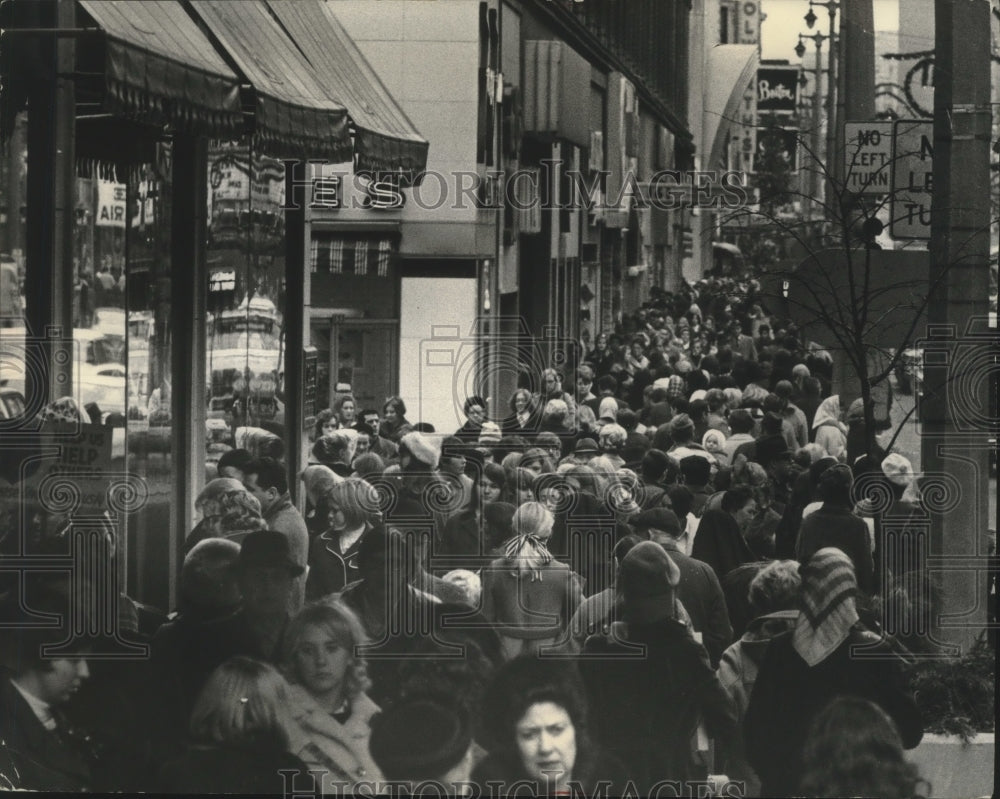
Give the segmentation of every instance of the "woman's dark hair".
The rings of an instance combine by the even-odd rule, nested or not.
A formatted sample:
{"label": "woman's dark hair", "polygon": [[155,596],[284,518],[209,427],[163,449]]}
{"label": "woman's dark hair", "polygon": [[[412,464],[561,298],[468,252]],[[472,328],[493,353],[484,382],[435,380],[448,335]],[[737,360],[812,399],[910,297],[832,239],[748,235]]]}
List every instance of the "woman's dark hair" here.
{"label": "woman's dark hair", "polygon": [[388,398],[383,405],[383,415],[387,407],[393,406],[396,412],[399,417],[405,417],[407,410],[405,403],[400,396],[393,396]]}
{"label": "woman's dark hair", "polygon": [[331,420],[337,420],[333,410],[329,408],[317,412],[314,430],[316,440],[323,436],[323,426]]}
{"label": "woman's dark hair", "polygon": [[519,467],[514,472],[511,479],[507,482],[507,495],[512,504],[518,505],[518,492],[522,490],[529,490],[533,493],[536,476],[532,471]]}
{"label": "woman's dark hair", "polygon": [[571,662],[559,660],[543,660],[533,656],[521,656],[506,663],[498,670],[486,692],[483,703],[483,715],[487,745],[491,751],[516,752],[516,725],[533,704],[552,702],[565,710],[574,725],[578,751],[587,749],[587,708],[585,691],[575,665]]}
{"label": "woman's dark hair", "polygon": [[918,788],[923,781],[916,766],[906,760],[900,736],[892,720],[878,705],[856,696],[844,695],[835,698],[814,718],[803,747],[803,764],[800,794],[809,797],[836,796],[876,796],[888,799],[909,799],[921,795]]}
{"label": "woman's dark hair", "polygon": [[515,399],[520,393],[526,395],[527,402],[526,400],[525,410],[530,413],[534,413],[536,409],[536,404],[532,395],[531,391],[526,388],[522,387],[512,392],[508,402],[509,409],[512,413],[516,412]]}

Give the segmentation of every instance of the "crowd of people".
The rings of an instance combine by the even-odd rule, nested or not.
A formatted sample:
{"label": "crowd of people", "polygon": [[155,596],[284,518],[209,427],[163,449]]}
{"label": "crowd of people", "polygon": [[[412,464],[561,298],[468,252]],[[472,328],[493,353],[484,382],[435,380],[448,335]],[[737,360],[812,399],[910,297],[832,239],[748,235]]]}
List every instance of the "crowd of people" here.
{"label": "crowd of people", "polygon": [[[347,393],[317,417],[310,463],[300,474],[306,512],[292,503],[285,463],[238,448],[224,453],[197,503],[201,518],[186,540],[177,608],[167,617],[133,611],[120,641],[149,643],[148,659],[89,658],[108,643],[15,623],[2,626],[5,678],[0,688],[0,773],[12,788],[378,795],[394,782],[415,793],[500,795],[674,795],[915,797],[927,788],[903,753],[921,741],[923,723],[905,678],[919,641],[882,625],[891,602],[904,602],[924,514],[911,463],[900,453],[870,450],[862,406],[831,396],[831,357],[784,322],[764,315],[749,284],[715,278],[673,293],[659,291],[611,335],[600,334],[571,373],[526,374],[502,412],[489,419],[489,401],[474,395],[464,402],[465,423],[450,436],[408,419],[405,400],[393,396],[380,408],[363,408]],[[8,613],[40,612],[71,600],[55,579],[32,581],[26,602],[8,602]]]}

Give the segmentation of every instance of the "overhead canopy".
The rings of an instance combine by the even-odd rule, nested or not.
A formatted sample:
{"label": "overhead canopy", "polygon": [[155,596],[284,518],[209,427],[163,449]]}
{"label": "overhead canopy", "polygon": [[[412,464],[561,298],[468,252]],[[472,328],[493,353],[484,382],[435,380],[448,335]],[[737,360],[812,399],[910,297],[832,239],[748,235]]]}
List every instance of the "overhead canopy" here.
{"label": "overhead canopy", "polygon": [[701,165],[701,169],[714,169],[720,165],[728,129],[739,122],[739,108],[746,90],[755,76],[759,61],[757,45],[716,45],[710,52],[708,73],[711,77],[708,86],[704,109],[705,119],[702,152],[709,154],[709,160]]}
{"label": "overhead canopy", "polygon": [[322,85],[329,97],[345,105],[355,129],[354,156],[358,170],[400,173],[411,180],[425,170],[429,145],[397,103],[335,16],[334,5],[316,0],[267,0],[268,6],[322,79]]}
{"label": "overhead canopy", "polygon": [[241,0],[237,2],[214,2],[210,0],[192,0],[191,5],[221,47],[253,88],[254,102],[255,136],[271,155],[285,154],[306,157],[323,157],[335,162],[351,161],[352,148],[346,107],[331,98],[313,67],[273,18],[262,0]]}

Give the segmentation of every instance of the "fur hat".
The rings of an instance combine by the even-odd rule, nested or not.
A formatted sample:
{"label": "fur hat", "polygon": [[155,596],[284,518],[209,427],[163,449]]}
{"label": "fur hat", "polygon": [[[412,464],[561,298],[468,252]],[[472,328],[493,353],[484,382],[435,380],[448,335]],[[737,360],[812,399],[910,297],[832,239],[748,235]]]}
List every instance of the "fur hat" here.
{"label": "fur hat", "polygon": [[675,536],[680,535],[682,531],[680,522],[677,516],[672,510],[662,507],[657,507],[642,512],[630,518],[627,523],[637,531],[643,531],[653,529]]}
{"label": "fur hat", "polygon": [[400,446],[404,448],[418,461],[427,468],[434,471],[439,467],[440,452],[432,439],[419,432],[410,432],[401,437]]}
{"label": "fur hat", "polygon": [[627,623],[649,624],[675,615],[675,590],[680,581],[680,571],[661,544],[650,541],[643,541],[633,547],[623,559],[619,568],[618,588],[623,600],[623,618]]}
{"label": "fur hat", "polygon": [[900,486],[907,486],[912,482],[914,475],[910,461],[899,453],[891,453],[881,462],[881,468],[884,475],[893,483]]}

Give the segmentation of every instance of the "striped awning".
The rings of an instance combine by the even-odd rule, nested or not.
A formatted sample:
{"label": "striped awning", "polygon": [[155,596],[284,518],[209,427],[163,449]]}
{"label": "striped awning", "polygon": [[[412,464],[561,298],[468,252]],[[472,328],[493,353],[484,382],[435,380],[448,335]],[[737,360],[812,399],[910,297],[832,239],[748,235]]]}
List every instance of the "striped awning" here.
{"label": "striped awning", "polygon": [[325,158],[333,162],[351,161],[352,148],[346,107],[330,96],[317,72],[271,14],[263,0],[240,0],[236,2],[219,2],[212,0],[191,0],[190,5],[207,27],[215,40],[250,85],[253,97],[254,134],[262,149],[271,155]]}
{"label": "striped awning", "polygon": [[398,174],[410,183],[426,169],[428,144],[398,104],[336,17],[335,4],[314,0],[267,0],[268,6],[322,79],[322,86],[330,98],[346,106],[354,131],[354,162],[357,170]]}

